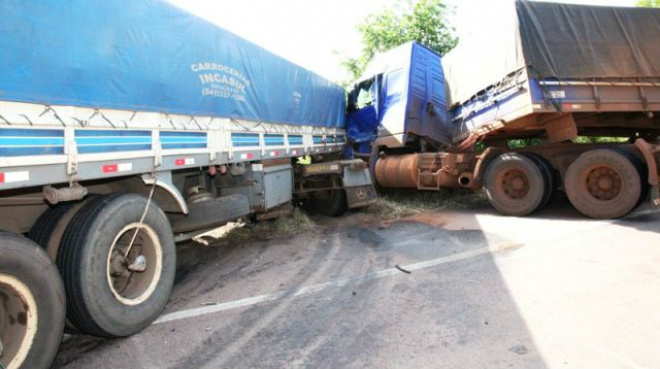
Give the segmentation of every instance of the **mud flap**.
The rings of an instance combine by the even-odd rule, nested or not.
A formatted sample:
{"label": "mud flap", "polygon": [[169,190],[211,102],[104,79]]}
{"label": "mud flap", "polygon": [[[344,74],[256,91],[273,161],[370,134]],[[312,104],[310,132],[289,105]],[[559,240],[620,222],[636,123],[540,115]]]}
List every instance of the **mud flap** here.
{"label": "mud flap", "polygon": [[360,160],[352,162],[347,162],[343,169],[342,183],[346,192],[348,208],[353,209],[367,206],[376,202],[378,198],[371,179],[368,166]]}
{"label": "mud flap", "polygon": [[363,207],[373,204],[377,202],[378,198],[373,186],[370,185],[366,186],[345,188],[348,207],[351,209]]}
{"label": "mud flap", "polygon": [[639,150],[643,157],[648,169],[648,182],[651,187],[651,202],[654,207],[660,207],[660,179],[660,167],[658,164],[657,156],[660,151],[660,145],[654,145],[650,144],[643,139],[637,139],[635,142],[635,147]]}
{"label": "mud flap", "polygon": [[652,205],[656,208],[660,208],[660,186],[656,185],[651,187],[651,201]]}

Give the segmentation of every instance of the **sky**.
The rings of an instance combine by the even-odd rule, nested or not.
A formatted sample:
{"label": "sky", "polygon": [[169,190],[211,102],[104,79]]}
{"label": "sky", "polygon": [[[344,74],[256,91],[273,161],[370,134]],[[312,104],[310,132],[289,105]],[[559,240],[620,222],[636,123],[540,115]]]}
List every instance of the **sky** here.
{"label": "sky", "polygon": [[[397,3],[397,0],[243,0],[239,1],[217,0],[167,0],[177,6],[207,20],[318,74],[337,82],[347,80],[349,76],[340,65],[341,56],[358,56],[361,48],[360,37],[356,27],[367,15],[378,12]],[[468,38],[481,33],[494,31],[489,28],[489,23],[511,7],[515,0],[444,0],[455,9],[450,21],[456,29],[459,37]],[[634,6],[636,0],[554,0],[558,2],[575,3],[595,5]]]}

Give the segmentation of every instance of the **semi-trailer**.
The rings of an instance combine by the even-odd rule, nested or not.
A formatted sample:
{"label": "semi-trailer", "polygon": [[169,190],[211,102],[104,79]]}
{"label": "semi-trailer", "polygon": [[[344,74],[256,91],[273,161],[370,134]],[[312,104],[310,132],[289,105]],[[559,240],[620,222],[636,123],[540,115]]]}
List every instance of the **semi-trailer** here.
{"label": "semi-trailer", "polygon": [[[361,160],[345,159],[345,91],[340,87],[257,46],[160,0],[68,0],[59,2],[1,1],[0,10],[4,19],[0,27],[0,184],[0,368],[48,369],[58,349],[64,329],[105,337],[124,337],[142,330],[161,314],[172,290],[176,265],[176,243],[246,215],[263,220],[291,213],[294,197],[308,197],[323,214],[338,216],[348,209],[371,205],[377,198],[366,165]],[[297,158],[308,156],[313,160],[303,166]]]}
{"label": "semi-trailer", "polygon": [[504,215],[526,216],[544,207],[558,189],[565,191],[569,200],[578,211],[592,218],[617,218],[626,215],[646,198],[650,187],[654,205],[660,205],[658,186],[658,161],[660,128],[660,9],[586,6],[526,1],[518,1],[508,17],[493,21],[492,32],[463,41],[444,57],[417,43],[409,43],[377,56],[348,95],[347,130],[355,155],[369,160],[371,172],[378,186],[385,188],[413,188],[421,190],[452,188],[484,189],[492,206]]}

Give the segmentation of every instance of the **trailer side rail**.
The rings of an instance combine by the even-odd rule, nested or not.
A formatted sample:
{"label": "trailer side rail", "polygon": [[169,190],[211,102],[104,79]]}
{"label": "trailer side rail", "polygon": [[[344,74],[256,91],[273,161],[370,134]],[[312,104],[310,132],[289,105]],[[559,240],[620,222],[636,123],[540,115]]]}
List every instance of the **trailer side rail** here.
{"label": "trailer side rail", "polygon": [[99,179],[196,167],[319,154],[342,151],[346,141],[345,130],[336,128],[265,123],[227,118],[172,115],[159,113],[42,105],[8,102],[0,102],[0,190]]}
{"label": "trailer side rail", "polygon": [[561,113],[619,113],[642,112],[654,113],[660,111],[660,79],[647,79],[552,80],[538,80],[530,77],[528,71],[522,71],[507,83],[500,86],[496,86],[462,105],[457,107],[452,111],[453,133],[457,140],[465,139],[471,135],[480,136],[506,128],[508,124],[536,114]]}

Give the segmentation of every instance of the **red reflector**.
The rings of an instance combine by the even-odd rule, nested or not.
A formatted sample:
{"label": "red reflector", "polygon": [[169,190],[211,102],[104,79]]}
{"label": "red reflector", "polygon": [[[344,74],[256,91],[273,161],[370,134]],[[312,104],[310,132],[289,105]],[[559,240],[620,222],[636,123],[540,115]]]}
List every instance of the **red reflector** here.
{"label": "red reflector", "polygon": [[103,171],[103,173],[110,173],[117,172],[118,170],[118,165],[114,164],[116,165],[104,165],[102,169]]}
{"label": "red reflector", "polygon": [[185,165],[185,159],[176,159],[175,161],[175,165],[177,166],[181,166]]}
{"label": "red reflector", "polygon": [[0,173],[0,183],[4,183],[5,181],[5,174],[1,172]]}

